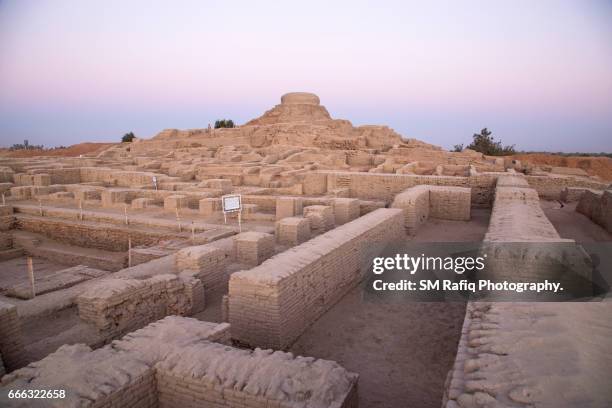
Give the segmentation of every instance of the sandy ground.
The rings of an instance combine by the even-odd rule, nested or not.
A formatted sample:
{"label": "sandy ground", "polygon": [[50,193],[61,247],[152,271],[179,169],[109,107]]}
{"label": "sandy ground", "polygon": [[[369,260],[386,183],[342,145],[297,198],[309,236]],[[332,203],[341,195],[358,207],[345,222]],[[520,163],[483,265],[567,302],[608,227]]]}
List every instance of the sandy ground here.
{"label": "sandy ground", "polygon": [[[442,398],[445,378],[453,363],[465,314],[465,303],[386,303],[363,300],[363,288],[357,287],[308,329],[292,347],[290,351],[302,355],[334,360],[347,369],[359,374],[359,404],[361,408],[404,407],[440,407]],[[488,224],[490,210],[475,209],[472,214],[473,219],[469,222],[430,220],[420,228],[414,240],[421,242],[477,242],[482,240]]]}
{"label": "sandy ground", "polygon": [[592,222],[589,218],[582,214],[575,211],[577,203],[564,203],[563,208],[558,201],[550,201],[542,200],[540,204],[545,214],[562,238],[574,239],[579,243],[586,243],[612,241],[612,235],[600,226]]}

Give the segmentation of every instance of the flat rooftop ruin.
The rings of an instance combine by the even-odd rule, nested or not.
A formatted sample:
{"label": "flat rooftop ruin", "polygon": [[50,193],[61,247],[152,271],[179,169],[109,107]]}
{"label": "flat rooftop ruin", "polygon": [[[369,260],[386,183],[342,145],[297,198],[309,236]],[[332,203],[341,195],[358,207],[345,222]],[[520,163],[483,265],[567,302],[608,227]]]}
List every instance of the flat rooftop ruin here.
{"label": "flat rooftop ruin", "polygon": [[[450,408],[477,405],[482,398],[492,403],[526,406],[564,386],[562,381],[546,384],[533,368],[556,352],[591,358],[590,352],[612,365],[602,348],[582,350],[576,342],[563,343],[557,352],[552,338],[535,347],[542,353],[527,352],[501,331],[525,328],[527,315],[536,320],[528,335],[535,338],[552,325],[566,333],[576,333],[567,320],[587,314],[599,322],[612,312],[609,301],[554,310],[548,305],[481,304],[476,302],[395,307],[362,305],[360,287],[369,264],[388,244],[407,242],[562,242],[612,242],[612,197],[609,183],[568,168],[540,168],[503,157],[489,157],[473,151],[451,152],[415,139],[407,139],[385,126],[354,126],[347,120],[333,118],[314,93],[289,93],[263,115],[235,128],[167,129],[152,138],[114,145],[94,156],[73,157],[0,158],[0,377],[0,388],[56,388],[69,381],[70,402],[87,406],[128,406],[139,398],[143,407],[199,406],[206,401],[216,406],[343,407],[369,406],[383,399]],[[509,357],[516,358],[525,381],[510,380],[508,372],[488,365],[490,349],[501,350],[494,357],[503,366]],[[422,349],[420,355],[394,331],[380,335],[398,319]],[[241,195],[242,212],[222,213],[222,197],[229,194]],[[379,370],[394,371],[394,361],[384,360],[386,350],[402,370],[383,383]],[[433,358],[431,378],[418,378]],[[578,402],[584,393],[573,388],[568,399]],[[585,390],[592,395],[604,384],[595,381]],[[527,390],[529,379],[540,387],[532,394]],[[53,375],[61,365],[65,375]]]}

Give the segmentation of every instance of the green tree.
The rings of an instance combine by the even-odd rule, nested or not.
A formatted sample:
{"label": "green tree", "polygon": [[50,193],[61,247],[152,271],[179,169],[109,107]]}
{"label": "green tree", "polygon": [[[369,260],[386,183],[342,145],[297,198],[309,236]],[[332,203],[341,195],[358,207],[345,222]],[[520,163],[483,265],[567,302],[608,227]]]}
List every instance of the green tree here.
{"label": "green tree", "polygon": [[453,146],[453,152],[462,152],[464,148],[464,145],[462,144],[457,144]]}
{"label": "green tree", "polygon": [[214,127],[215,129],[224,128],[234,128],[235,126],[233,120],[229,119],[219,119],[221,120],[216,120],[215,123]]}
{"label": "green tree", "polygon": [[515,152],[514,145],[503,146],[501,141],[495,141],[491,131],[484,127],[479,134],[474,134],[472,143],[466,147],[468,148],[477,151],[486,155],[495,156],[513,155]]}
{"label": "green tree", "polygon": [[129,133],[124,134],[121,140],[123,144],[124,143],[128,143],[132,142],[135,137],[134,133],[133,132],[129,132]]}

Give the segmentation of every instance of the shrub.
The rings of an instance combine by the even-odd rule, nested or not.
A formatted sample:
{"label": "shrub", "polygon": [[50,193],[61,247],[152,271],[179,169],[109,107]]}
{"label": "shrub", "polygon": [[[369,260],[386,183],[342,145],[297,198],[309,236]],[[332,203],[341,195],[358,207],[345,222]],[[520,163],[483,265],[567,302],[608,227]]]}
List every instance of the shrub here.
{"label": "shrub", "polygon": [[485,128],[478,134],[473,134],[473,142],[466,148],[477,151],[486,155],[495,156],[513,155],[515,152],[514,145],[503,146],[501,141],[495,141],[492,136],[492,132]]}
{"label": "shrub", "polygon": [[128,143],[132,142],[135,137],[134,133],[133,132],[129,132],[129,133],[124,134],[121,140],[123,144],[124,143]]}
{"label": "shrub", "polygon": [[233,120],[229,119],[219,119],[221,120],[216,120],[215,123],[214,127],[215,129],[224,128],[234,128],[235,126]]}

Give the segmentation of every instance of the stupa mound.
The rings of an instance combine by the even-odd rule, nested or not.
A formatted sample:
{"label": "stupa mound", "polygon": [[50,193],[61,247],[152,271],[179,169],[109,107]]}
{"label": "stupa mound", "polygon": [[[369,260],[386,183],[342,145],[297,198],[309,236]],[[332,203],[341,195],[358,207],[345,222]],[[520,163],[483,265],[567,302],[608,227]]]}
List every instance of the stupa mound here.
{"label": "stupa mound", "polygon": [[302,92],[294,92],[285,94],[281,98],[281,105],[296,104],[320,105],[320,100],[318,96],[312,93]]}

